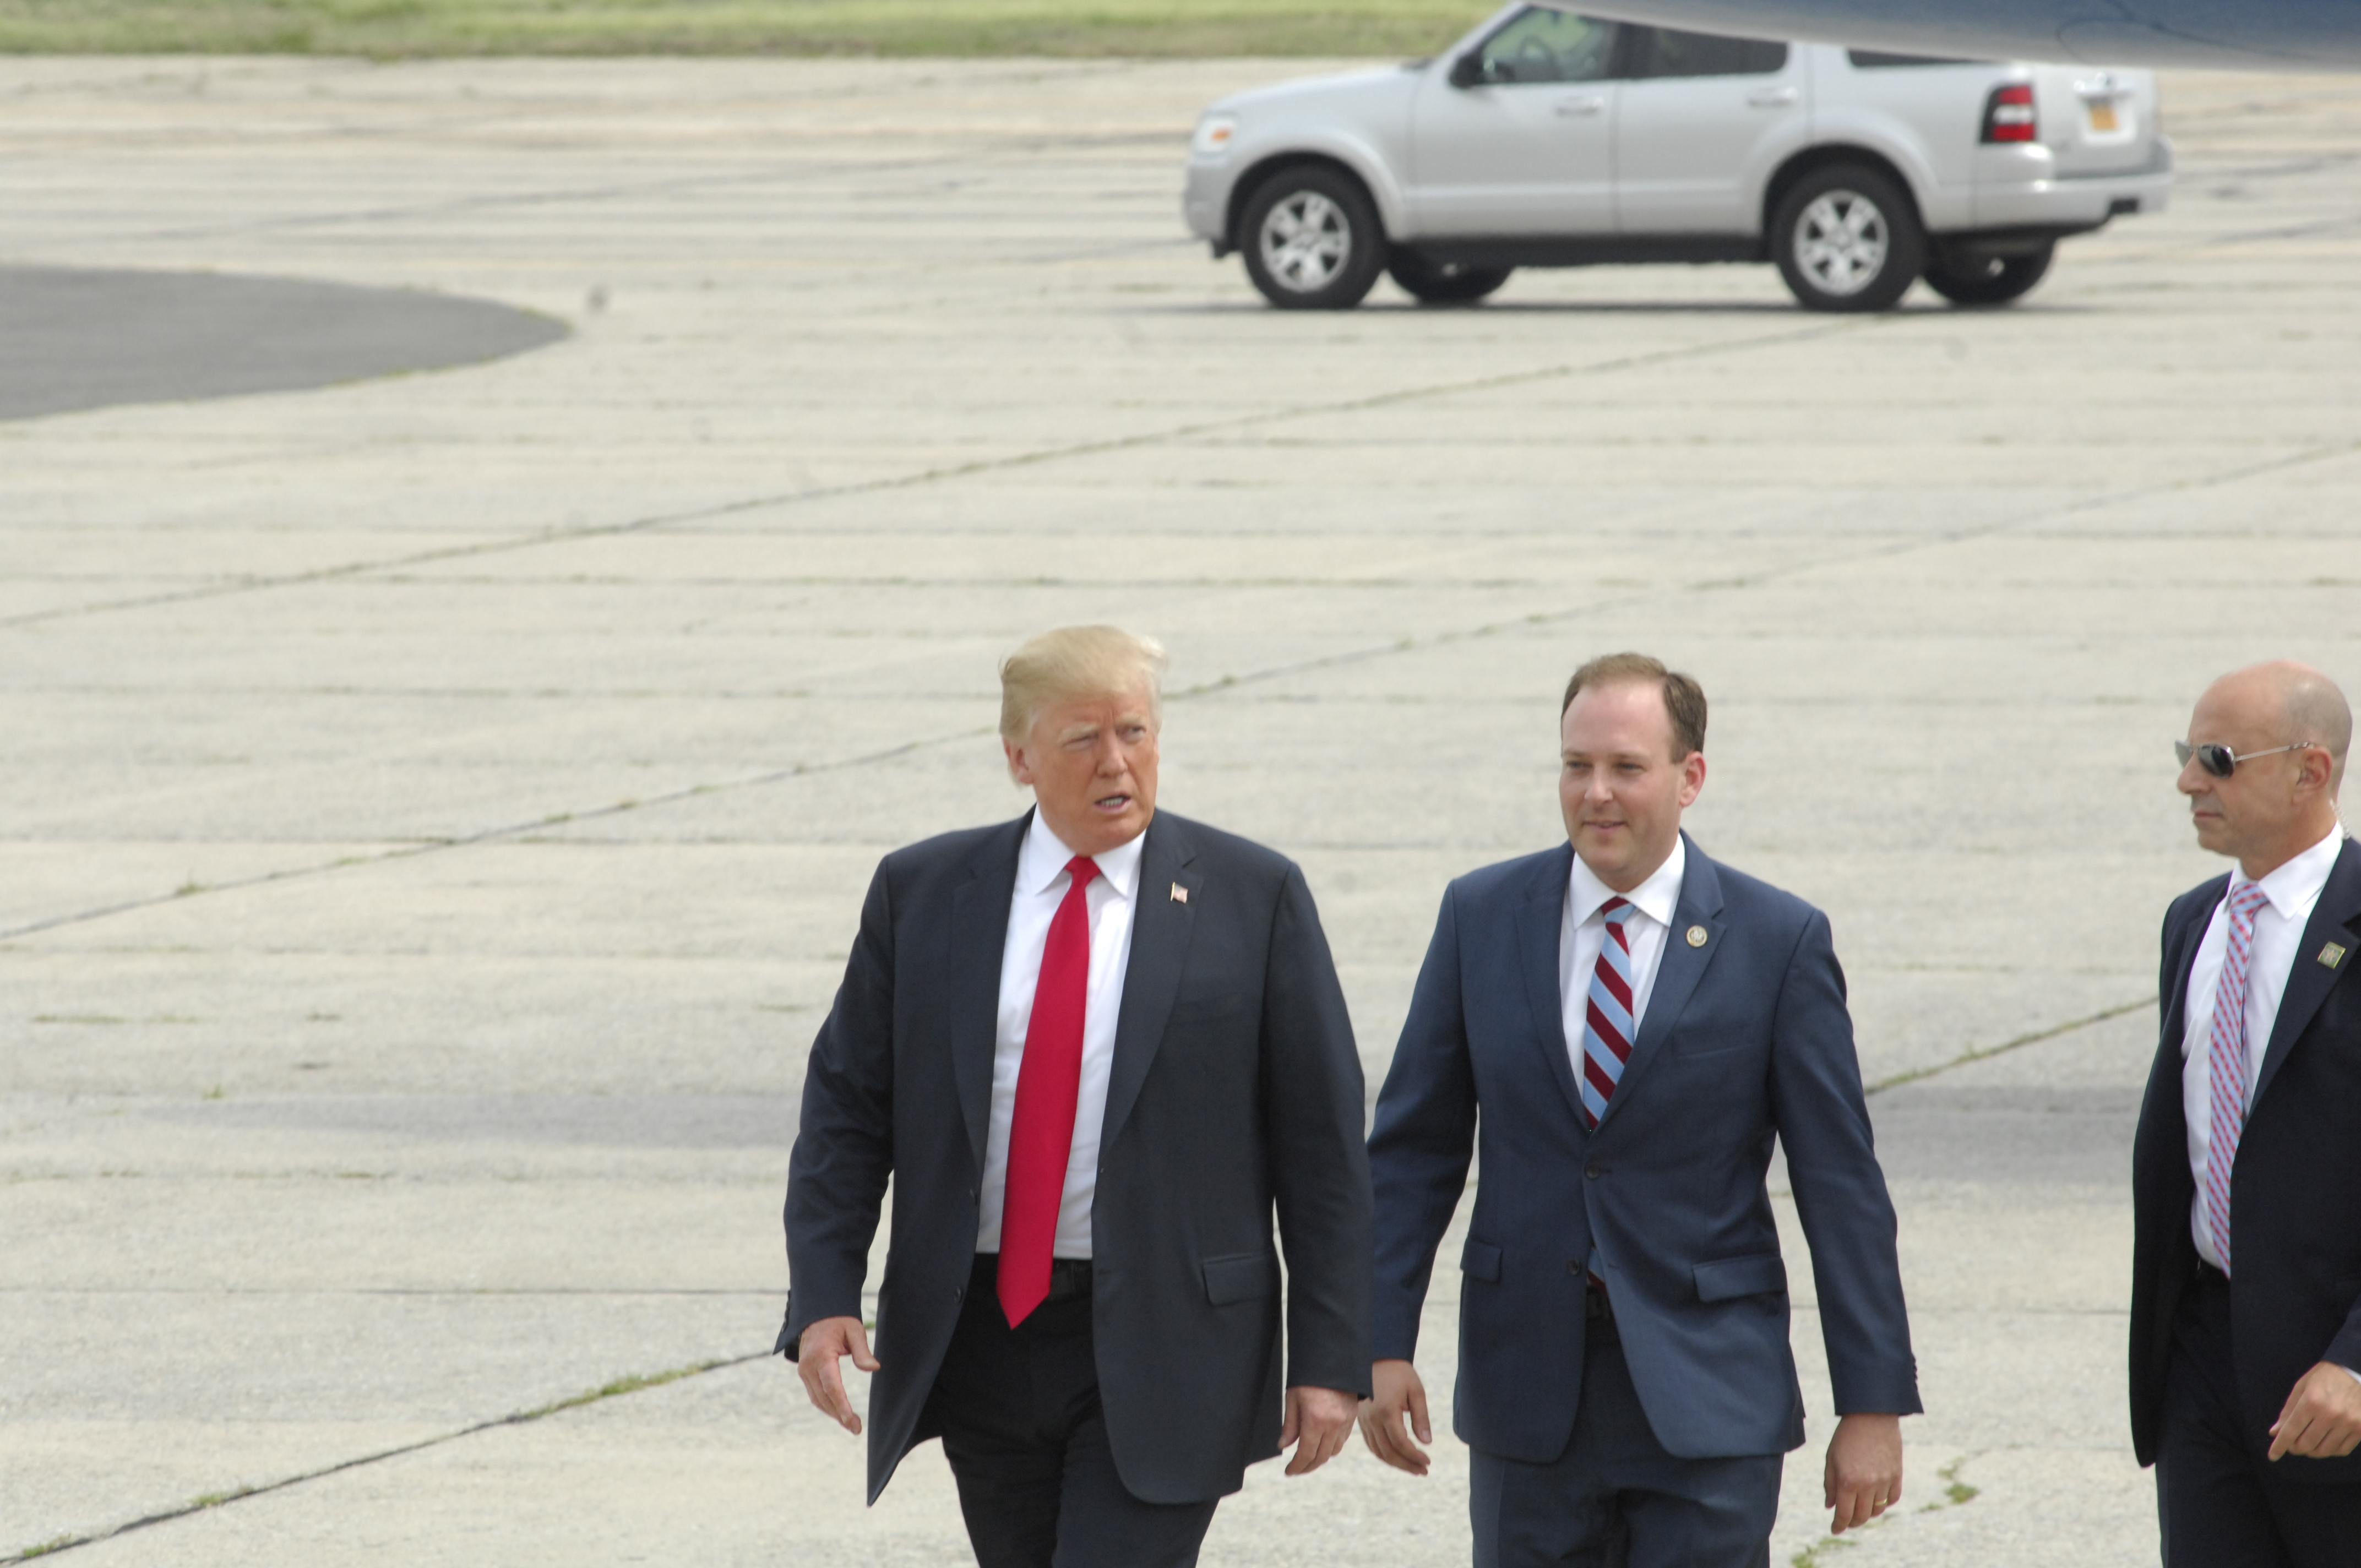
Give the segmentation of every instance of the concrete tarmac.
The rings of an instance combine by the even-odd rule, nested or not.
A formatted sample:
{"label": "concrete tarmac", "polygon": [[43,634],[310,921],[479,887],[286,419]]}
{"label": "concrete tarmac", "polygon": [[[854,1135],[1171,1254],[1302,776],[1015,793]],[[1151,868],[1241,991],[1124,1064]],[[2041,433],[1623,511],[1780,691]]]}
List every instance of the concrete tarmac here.
{"label": "concrete tarmac", "polygon": [[[16,59],[0,61],[0,261],[15,267],[203,271],[480,298],[567,323],[562,341],[473,369],[0,422],[0,1552],[60,1541],[93,1563],[966,1562],[949,1477],[930,1446],[864,1511],[858,1445],[815,1415],[768,1349],[785,1282],[776,1215],[804,1051],[834,988],[870,868],[893,845],[1019,809],[992,743],[995,657],[1045,624],[1116,619],[1172,644],[1164,802],[1280,847],[1303,861],[1338,952],[1374,1088],[1447,878],[1554,840],[1554,698],[1575,662],[1635,645],[1697,673],[1715,703],[1699,841],[1831,912],[1894,1194],[1928,1414],[1913,1420],[1906,1508],[1843,1554],[1849,1565],[2153,1563],[2153,1504],[2122,1413],[2129,1128],[2154,1039],[2155,927],[2168,896],[2216,869],[2189,840],[2168,743],[2213,673],[2273,653],[2313,659],[2360,689],[2361,80],[2172,75],[2164,92],[2184,171],[2173,211],[2075,242],[2020,308],[1834,319],[1795,312],[1765,268],[1523,273],[1485,309],[1279,315],[1180,231],[1178,159],[1198,104],[1302,62],[439,62]],[[1422,1483],[1352,1453],[1306,1481],[1259,1468],[1216,1521],[1208,1564],[1464,1563],[1466,1452],[1448,1439]],[[1818,1456],[1830,1425],[1807,1270],[1795,1268],[1812,1442],[1791,1460],[1775,1561],[1826,1564]],[[1447,1396],[1456,1280],[1440,1268],[1420,1364]]]}

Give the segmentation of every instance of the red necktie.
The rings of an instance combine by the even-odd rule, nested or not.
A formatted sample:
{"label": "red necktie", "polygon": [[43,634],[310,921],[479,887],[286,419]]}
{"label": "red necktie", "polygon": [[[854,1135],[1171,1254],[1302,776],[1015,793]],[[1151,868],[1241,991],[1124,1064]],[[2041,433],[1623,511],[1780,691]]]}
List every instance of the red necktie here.
{"label": "red necktie", "polygon": [[1014,1328],[1033,1311],[1049,1293],[1053,1248],[1074,1131],[1088,992],[1090,934],[1085,889],[1099,871],[1093,861],[1077,855],[1066,866],[1072,883],[1050,922],[1030,1014],[1013,1107],[997,1278],[997,1294],[1008,1323]]}

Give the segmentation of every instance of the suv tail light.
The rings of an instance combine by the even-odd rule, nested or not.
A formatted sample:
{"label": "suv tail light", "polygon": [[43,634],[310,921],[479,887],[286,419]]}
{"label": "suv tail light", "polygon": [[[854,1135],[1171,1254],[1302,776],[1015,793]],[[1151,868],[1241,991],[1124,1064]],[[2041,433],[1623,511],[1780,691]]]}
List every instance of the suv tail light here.
{"label": "suv tail light", "polygon": [[1981,137],[1982,143],[2027,143],[2038,140],[2034,89],[2030,84],[2018,83],[1995,87],[1989,95],[1984,111]]}

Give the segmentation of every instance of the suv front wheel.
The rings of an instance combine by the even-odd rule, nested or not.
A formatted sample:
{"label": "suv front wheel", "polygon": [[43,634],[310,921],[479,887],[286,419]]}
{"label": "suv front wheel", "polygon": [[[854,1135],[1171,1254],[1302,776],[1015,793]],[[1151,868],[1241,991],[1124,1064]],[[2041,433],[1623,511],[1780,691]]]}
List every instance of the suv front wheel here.
{"label": "suv front wheel", "polygon": [[1265,180],[1250,196],[1240,217],[1239,240],[1249,279],[1270,304],[1286,309],[1346,309],[1360,303],[1386,266],[1387,244],[1373,204],[1357,181],[1339,170],[1314,164],[1284,169]]}
{"label": "suv front wheel", "polygon": [[1784,195],[1773,214],[1770,230],[1773,256],[1790,291],[1807,309],[1838,312],[1875,312],[1893,307],[1927,266],[1927,242],[1908,196],[1893,180],[1872,168],[1837,164],[1809,172]]}

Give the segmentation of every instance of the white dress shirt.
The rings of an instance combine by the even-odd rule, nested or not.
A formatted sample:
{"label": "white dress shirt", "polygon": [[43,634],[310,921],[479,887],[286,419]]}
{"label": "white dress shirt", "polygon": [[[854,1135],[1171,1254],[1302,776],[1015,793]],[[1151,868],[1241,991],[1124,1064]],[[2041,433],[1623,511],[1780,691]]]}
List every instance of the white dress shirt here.
{"label": "white dress shirt", "polygon": [[[2258,883],[2268,901],[2256,913],[2249,962],[2246,1013],[2247,1091],[2251,1101],[2301,937],[2340,851],[2344,832],[2341,825],[2320,842],[2275,869]],[[2183,1042],[2183,1089],[2190,1164],[2197,1186],[2191,1210],[2191,1232],[2201,1257],[2219,1269],[2222,1261],[2203,1203],[2211,1144],[2211,1037],[2216,992],[2228,947],[2229,894],[2249,880],[2235,871],[2222,904],[2216,908],[2196,954],[2189,975]]]}
{"label": "white dress shirt", "polygon": [[1602,907],[1609,900],[1621,895],[1637,907],[1625,925],[1631,949],[1634,1046],[1662,958],[1686,871],[1686,839],[1676,839],[1673,851],[1662,866],[1629,894],[1619,894],[1600,881],[1576,854],[1573,859],[1560,941],[1561,996],[1565,1036],[1577,1083],[1584,1076],[1583,1055],[1588,990],[1607,931]]}
{"label": "white dress shirt", "polygon": [[[1093,858],[1101,872],[1083,892],[1090,927],[1090,965],[1076,1118],[1053,1248],[1055,1257],[1086,1259],[1093,1255],[1092,1215],[1098,1157],[1119,1008],[1126,973],[1145,834]],[[986,1155],[979,1197],[978,1252],[1000,1250],[1012,1119],[1025,1043],[1051,919],[1071,886],[1067,866],[1074,854],[1035,813],[1020,850],[1003,955]]]}

